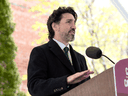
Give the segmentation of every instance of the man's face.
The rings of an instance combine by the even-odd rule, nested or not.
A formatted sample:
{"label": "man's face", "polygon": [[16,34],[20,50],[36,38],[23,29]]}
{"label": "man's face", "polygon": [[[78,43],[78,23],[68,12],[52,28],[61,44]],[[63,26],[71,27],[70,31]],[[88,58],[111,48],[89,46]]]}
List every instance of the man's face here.
{"label": "man's face", "polygon": [[67,43],[70,41],[73,41],[74,40],[75,30],[76,28],[75,23],[75,19],[73,15],[69,13],[64,13],[63,15],[62,13],[62,18],[60,22],[57,26],[59,26],[57,28],[57,32],[58,34],[55,33],[55,35],[58,35],[60,37],[59,40]]}

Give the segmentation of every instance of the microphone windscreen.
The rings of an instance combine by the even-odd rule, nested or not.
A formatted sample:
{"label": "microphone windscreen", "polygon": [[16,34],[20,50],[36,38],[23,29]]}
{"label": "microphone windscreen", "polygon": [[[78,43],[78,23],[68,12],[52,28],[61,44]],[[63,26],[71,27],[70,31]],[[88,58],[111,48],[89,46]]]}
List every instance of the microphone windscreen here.
{"label": "microphone windscreen", "polygon": [[86,55],[91,58],[96,59],[100,58],[102,56],[102,52],[99,48],[91,46],[92,47],[88,47],[86,50]]}

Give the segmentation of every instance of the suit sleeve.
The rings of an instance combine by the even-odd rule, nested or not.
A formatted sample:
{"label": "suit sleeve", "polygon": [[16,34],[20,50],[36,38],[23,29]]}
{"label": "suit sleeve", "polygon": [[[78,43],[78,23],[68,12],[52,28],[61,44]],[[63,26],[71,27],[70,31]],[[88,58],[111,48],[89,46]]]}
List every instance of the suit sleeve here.
{"label": "suit sleeve", "polygon": [[[84,58],[78,62],[81,62],[81,67],[82,71],[87,70],[88,70],[88,69],[85,58],[83,55],[81,58]],[[81,84],[85,82],[90,79],[91,79],[90,76],[81,82],[79,83]]]}
{"label": "suit sleeve", "polygon": [[56,78],[49,78],[48,75],[48,68],[47,59],[43,51],[44,50],[39,47],[37,47],[33,49],[30,55],[30,58],[28,66],[28,71],[27,69],[28,73],[27,72],[28,76],[28,80],[27,84],[28,88],[29,91],[32,96],[49,96],[53,95],[58,96],[55,94],[61,94],[65,92],[68,88],[66,87],[68,86],[67,83],[67,76],[64,76]]}

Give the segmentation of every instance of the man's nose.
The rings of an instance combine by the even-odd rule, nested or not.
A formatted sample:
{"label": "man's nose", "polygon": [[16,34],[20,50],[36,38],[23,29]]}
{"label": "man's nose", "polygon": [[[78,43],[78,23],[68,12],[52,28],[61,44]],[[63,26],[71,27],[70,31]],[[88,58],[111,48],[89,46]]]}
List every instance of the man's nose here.
{"label": "man's nose", "polygon": [[76,25],[74,23],[72,26],[73,29],[76,29]]}

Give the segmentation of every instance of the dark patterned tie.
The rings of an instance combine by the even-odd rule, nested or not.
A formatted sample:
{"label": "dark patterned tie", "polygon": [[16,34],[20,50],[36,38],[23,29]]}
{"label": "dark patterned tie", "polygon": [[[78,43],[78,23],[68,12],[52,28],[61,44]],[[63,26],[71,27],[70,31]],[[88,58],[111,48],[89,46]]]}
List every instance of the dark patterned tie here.
{"label": "dark patterned tie", "polygon": [[70,48],[66,47],[65,46],[64,51],[65,54],[69,61],[68,53],[69,49]]}

